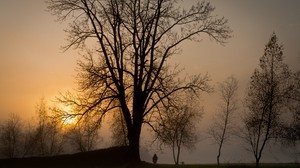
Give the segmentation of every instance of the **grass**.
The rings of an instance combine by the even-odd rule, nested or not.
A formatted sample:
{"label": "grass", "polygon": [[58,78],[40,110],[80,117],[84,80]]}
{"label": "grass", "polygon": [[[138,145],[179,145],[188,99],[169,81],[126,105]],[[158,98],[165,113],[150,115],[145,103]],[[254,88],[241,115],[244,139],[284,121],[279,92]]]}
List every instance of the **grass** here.
{"label": "grass", "polygon": [[[129,149],[126,147],[115,147],[93,151],[81,153],[66,155],[62,155],[50,157],[36,157],[26,158],[4,159],[0,159],[0,168],[63,168],[133,168],[131,167],[138,168],[218,168],[218,166],[214,164],[185,165],[161,164],[156,165],[144,162],[134,166],[130,165],[128,161],[130,156],[128,155]],[[268,164],[264,163],[266,164],[261,164],[261,168],[300,168],[299,164],[292,164],[287,163],[283,164]],[[254,168],[256,164],[225,164],[220,166],[220,168]]]}

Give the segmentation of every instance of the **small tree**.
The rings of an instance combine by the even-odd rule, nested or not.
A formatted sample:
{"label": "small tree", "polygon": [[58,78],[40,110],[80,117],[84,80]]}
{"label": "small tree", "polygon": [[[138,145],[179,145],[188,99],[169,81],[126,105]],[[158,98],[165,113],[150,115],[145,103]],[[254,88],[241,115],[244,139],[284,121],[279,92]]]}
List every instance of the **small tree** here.
{"label": "small tree", "polygon": [[167,146],[171,148],[174,161],[177,166],[179,163],[181,148],[185,147],[189,149],[192,149],[197,141],[196,122],[198,122],[201,115],[201,110],[197,106],[194,96],[190,95],[186,95],[180,98],[176,101],[172,100],[172,101],[166,110],[168,112],[162,113],[159,117],[159,124],[155,127],[157,138],[162,144]]}
{"label": "small tree", "polygon": [[14,158],[22,156],[20,155],[22,144],[22,126],[20,118],[17,115],[13,114],[4,122],[4,123],[0,125],[0,152],[3,157],[8,158]]}
{"label": "small tree", "polygon": [[281,129],[282,125],[282,121],[281,114],[283,113],[282,109],[286,100],[286,96],[291,93],[288,86],[287,88],[287,83],[290,77],[290,73],[287,65],[283,63],[283,46],[278,44],[278,40],[274,32],[264,50],[264,55],[260,59],[260,69],[256,69],[251,77],[251,81],[249,87],[246,99],[245,104],[248,110],[243,119],[245,130],[244,138],[251,148],[250,149],[253,153],[256,163],[257,168],[258,166],[264,149],[267,143],[272,139],[277,137],[278,133]]}
{"label": "small tree", "polygon": [[99,132],[98,134],[99,129],[99,125],[95,124],[92,118],[90,118],[84,117],[83,119],[82,117],[82,122],[78,122],[75,126],[70,128],[66,134],[66,137],[71,145],[76,151],[83,152],[94,150],[96,145],[99,140]]}
{"label": "small tree", "polygon": [[24,140],[23,147],[23,157],[28,157],[35,156],[39,155],[37,151],[37,127],[36,123],[32,123],[34,124],[28,122],[23,129],[23,142]]}
{"label": "small tree", "polygon": [[237,79],[232,76],[229,76],[224,82],[219,84],[219,90],[221,101],[220,108],[215,119],[213,120],[214,122],[210,127],[208,132],[211,137],[218,145],[217,163],[219,167],[220,158],[223,145],[228,139],[232,133],[234,127],[233,120],[234,112],[235,112],[237,108],[236,104],[237,100],[236,99],[238,86],[238,82]]}
{"label": "small tree", "polygon": [[34,144],[32,147],[34,150],[33,155],[42,156],[51,156],[56,155],[62,152],[63,139],[63,135],[61,126],[59,121],[54,118],[49,116],[48,113],[48,108],[46,102],[44,98],[41,98],[39,103],[37,104],[36,109],[37,116],[38,122],[33,136],[31,137]]}

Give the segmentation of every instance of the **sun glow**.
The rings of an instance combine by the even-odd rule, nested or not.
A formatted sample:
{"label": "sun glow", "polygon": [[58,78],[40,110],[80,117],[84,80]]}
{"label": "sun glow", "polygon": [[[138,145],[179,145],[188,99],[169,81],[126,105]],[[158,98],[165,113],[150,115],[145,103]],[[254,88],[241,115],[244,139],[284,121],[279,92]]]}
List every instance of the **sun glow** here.
{"label": "sun glow", "polygon": [[62,109],[63,111],[66,115],[62,117],[62,120],[63,124],[68,125],[72,125],[76,124],[77,118],[77,117],[72,115],[72,108],[69,106],[63,106]]}
{"label": "sun glow", "polygon": [[63,123],[66,125],[72,125],[76,123],[76,118],[71,116],[66,116],[68,117],[63,117]]}

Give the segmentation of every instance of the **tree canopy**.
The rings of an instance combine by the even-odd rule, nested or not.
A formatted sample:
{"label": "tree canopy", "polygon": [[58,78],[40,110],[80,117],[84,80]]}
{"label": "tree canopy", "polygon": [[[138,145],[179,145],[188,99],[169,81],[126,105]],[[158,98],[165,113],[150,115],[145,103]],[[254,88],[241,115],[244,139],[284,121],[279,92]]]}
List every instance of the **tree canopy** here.
{"label": "tree canopy", "polygon": [[61,101],[76,107],[73,113],[68,115],[92,115],[101,121],[106,113],[121,110],[126,124],[128,139],[134,161],[139,161],[139,143],[142,124],[146,118],[151,116],[161,108],[164,101],[168,101],[171,95],[182,89],[191,89],[195,93],[208,90],[207,76],[194,75],[186,80],[178,79],[178,71],[172,71],[167,62],[173,55],[178,53],[181,43],[188,40],[199,41],[205,35],[219,43],[223,44],[230,36],[231,31],[227,24],[227,19],[213,15],[214,7],[206,1],[199,2],[188,9],[183,9],[176,0],[52,0],[48,0],[49,10],[61,21],[70,20],[69,29],[65,30],[68,34],[68,44],[65,49],[73,47],[82,49],[87,52],[83,55],[84,60],[79,63],[79,73],[78,77],[79,87],[79,92],[76,96],[69,94],[64,95]]}

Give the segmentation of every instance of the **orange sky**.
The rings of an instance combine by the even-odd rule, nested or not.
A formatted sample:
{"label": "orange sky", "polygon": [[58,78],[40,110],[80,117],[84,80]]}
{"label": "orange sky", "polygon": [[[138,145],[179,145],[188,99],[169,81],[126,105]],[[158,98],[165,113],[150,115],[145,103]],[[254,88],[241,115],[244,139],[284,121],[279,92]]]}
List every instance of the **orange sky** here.
{"label": "orange sky", "polygon": [[[70,50],[64,53],[59,47],[67,43],[65,40],[66,35],[63,30],[67,26],[54,21],[55,17],[50,15],[46,10],[46,4],[40,0],[10,0],[8,1],[0,1],[0,103],[0,117],[6,116],[7,113],[20,113],[30,116],[34,110],[34,106],[40,97],[44,96],[48,99],[51,99],[61,91],[63,92],[76,87],[74,83],[76,60],[78,57],[77,51]],[[300,2],[296,0],[280,1],[235,1],[214,0],[210,2],[217,8],[215,13],[229,19],[229,24],[233,30],[234,37],[228,41],[225,47],[219,45],[209,40],[205,40],[200,43],[193,43],[187,42],[182,47],[183,51],[181,55],[174,57],[173,61],[178,63],[186,69],[186,73],[204,73],[208,72],[211,76],[214,82],[219,82],[223,80],[228,76],[232,74],[242,81],[248,80],[255,67],[257,67],[259,57],[263,54],[263,49],[273,31],[277,33],[280,42],[284,44],[285,49],[284,54],[291,67],[296,68],[300,63],[300,49],[299,45],[300,33]],[[192,4],[196,0],[189,0],[187,4]]]}
{"label": "orange sky", "polygon": [[[76,87],[74,76],[75,76],[76,61],[79,57],[77,51],[71,50],[63,53],[59,46],[66,44],[66,35],[63,30],[67,25],[55,22],[55,17],[46,11],[46,4],[41,0],[0,0],[0,119],[7,117],[9,113],[14,113],[19,114],[27,118],[33,116],[35,109],[35,105],[43,95],[47,100],[53,100],[58,93],[66,91]],[[185,67],[186,73],[204,73],[208,72],[213,80],[212,84],[223,81],[229,75],[235,75],[240,82],[240,96],[243,96],[246,84],[255,67],[258,67],[258,61],[263,53],[264,46],[268,41],[270,36],[273,31],[277,34],[280,43],[284,44],[284,51],[285,61],[289,64],[291,68],[299,70],[300,60],[300,1],[296,0],[264,0],[266,1],[254,0],[249,1],[243,0],[211,0],[211,2],[216,8],[215,14],[229,18],[229,24],[233,30],[233,36],[224,47],[205,38],[201,43],[196,43],[186,42],[182,47],[183,50],[180,55],[174,57],[173,62],[180,63],[181,67]],[[216,101],[214,96],[204,97],[206,113],[209,114],[214,110]],[[197,2],[194,0],[186,0],[184,3],[188,5]]]}
{"label": "orange sky", "polygon": [[63,31],[64,25],[53,21],[55,18],[45,11],[47,7],[43,1],[35,0],[24,1],[18,0],[0,1],[0,4],[0,57],[0,117],[6,116],[7,113],[15,113],[29,116],[33,114],[35,105],[38,101],[40,97],[44,96],[48,99],[53,98],[58,92],[74,87],[74,79],[72,75],[75,75],[74,70],[76,63],[76,51],[69,51],[63,54],[59,47],[65,43],[65,35]]}

